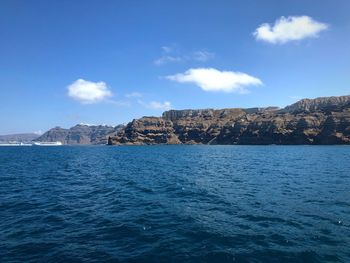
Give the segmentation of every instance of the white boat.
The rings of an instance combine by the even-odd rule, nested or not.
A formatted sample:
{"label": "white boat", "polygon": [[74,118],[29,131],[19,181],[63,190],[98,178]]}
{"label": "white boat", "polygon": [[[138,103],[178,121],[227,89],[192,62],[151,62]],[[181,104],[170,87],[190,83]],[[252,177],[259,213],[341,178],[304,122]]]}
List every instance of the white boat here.
{"label": "white boat", "polygon": [[22,143],[21,141],[20,146],[32,146],[32,143]]}
{"label": "white boat", "polygon": [[54,142],[35,142],[34,141],[33,146],[62,146],[62,142],[58,141]]}
{"label": "white boat", "polygon": [[9,142],[7,143],[0,143],[0,146],[32,146],[32,145],[31,143],[15,142]]}

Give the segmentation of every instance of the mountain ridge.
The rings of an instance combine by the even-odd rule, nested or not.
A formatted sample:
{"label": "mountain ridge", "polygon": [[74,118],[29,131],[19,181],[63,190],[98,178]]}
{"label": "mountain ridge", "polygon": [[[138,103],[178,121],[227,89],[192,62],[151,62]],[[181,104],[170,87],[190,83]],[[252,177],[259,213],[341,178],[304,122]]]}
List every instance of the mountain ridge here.
{"label": "mountain ridge", "polygon": [[323,97],[312,99],[304,99],[281,109],[274,107],[244,109],[240,108],[185,110],[173,110],[165,111],[161,117],[144,117],[132,120],[114,136],[110,136],[107,144],[114,145],[173,144],[350,144],[350,96],[340,96],[338,97]]}
{"label": "mountain ridge", "polygon": [[39,135],[35,133],[18,133],[16,134],[12,134],[0,135],[0,142],[8,142],[12,141],[21,142],[28,142],[32,141],[40,136],[41,135]]}
{"label": "mountain ridge", "polygon": [[59,141],[64,144],[74,145],[79,144],[106,144],[108,136],[112,135],[118,132],[123,125],[112,126],[104,125],[96,125],[78,124],[68,129],[59,127],[55,127],[49,130],[33,141],[39,141],[52,142]]}

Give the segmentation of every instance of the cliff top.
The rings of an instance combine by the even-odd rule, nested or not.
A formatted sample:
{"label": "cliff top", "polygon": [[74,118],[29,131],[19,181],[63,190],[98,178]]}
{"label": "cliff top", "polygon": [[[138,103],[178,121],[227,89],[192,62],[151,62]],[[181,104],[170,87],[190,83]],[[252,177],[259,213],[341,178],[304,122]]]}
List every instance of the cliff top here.
{"label": "cliff top", "polygon": [[218,114],[222,114],[229,113],[233,111],[243,111],[248,114],[270,112],[278,111],[282,113],[288,112],[289,113],[307,112],[322,111],[339,111],[346,107],[350,106],[350,95],[344,96],[321,97],[313,99],[303,99],[293,104],[289,105],[282,109],[280,109],[277,107],[267,107],[245,108],[236,108],[214,109],[210,108],[204,109],[197,109],[171,110],[163,112],[162,117],[169,120],[176,120],[181,118],[204,117],[208,116],[211,117]]}

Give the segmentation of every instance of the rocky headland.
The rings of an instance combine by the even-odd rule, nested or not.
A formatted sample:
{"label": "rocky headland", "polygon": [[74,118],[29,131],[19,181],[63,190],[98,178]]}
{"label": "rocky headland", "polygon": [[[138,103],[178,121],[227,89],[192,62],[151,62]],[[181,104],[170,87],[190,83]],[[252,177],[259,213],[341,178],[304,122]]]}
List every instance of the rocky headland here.
{"label": "rocky headland", "polygon": [[65,144],[71,145],[82,144],[107,144],[107,140],[109,136],[116,136],[119,130],[125,126],[121,125],[114,126],[100,125],[91,125],[79,124],[75,126],[68,129],[57,127],[53,128],[46,132],[38,138],[33,141],[44,142],[54,142],[59,141]]}
{"label": "rocky headland", "polygon": [[0,135],[0,142],[5,142],[5,143],[13,141],[18,142],[29,142],[34,140],[39,137],[39,135],[34,133],[23,133],[19,134],[14,134],[4,135]]}
{"label": "rocky headland", "polygon": [[115,145],[174,144],[240,144],[255,145],[278,144],[290,145],[297,144],[350,144],[350,96],[341,96],[339,97],[325,97],[313,99],[303,99],[282,109],[275,107],[241,109],[243,108],[213,109],[189,110],[172,110],[164,112],[162,117],[143,117],[132,121],[115,133],[108,136],[108,144]]}

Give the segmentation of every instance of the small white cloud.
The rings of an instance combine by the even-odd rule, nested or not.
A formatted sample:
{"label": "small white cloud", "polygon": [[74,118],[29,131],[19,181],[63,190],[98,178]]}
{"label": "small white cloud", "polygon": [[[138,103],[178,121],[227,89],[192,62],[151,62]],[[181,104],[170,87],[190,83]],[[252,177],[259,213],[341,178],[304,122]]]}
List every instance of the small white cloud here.
{"label": "small white cloud", "polygon": [[328,29],[329,25],[319,22],[308,16],[291,16],[287,17],[282,17],[275,21],[275,23],[272,27],[269,23],[265,23],[258,27],[253,34],[257,40],[265,41],[273,44],[280,43],[282,44],[290,41],[294,41],[301,40],[305,38],[314,37],[318,37],[319,33],[324,30]]}
{"label": "small white cloud", "polygon": [[214,58],[215,56],[215,54],[211,52],[205,51],[197,51],[193,53],[193,59],[197,61],[204,62],[208,61],[209,60]]}
{"label": "small white cloud", "polygon": [[138,92],[133,92],[126,94],[125,97],[130,98],[141,98],[142,96],[142,94]]}
{"label": "small white cloud", "polygon": [[162,65],[166,64],[170,62],[179,62],[183,60],[183,58],[174,56],[165,55],[159,58],[154,61],[154,64],[158,65]]}
{"label": "small white cloud", "polygon": [[148,105],[149,108],[155,109],[168,110],[172,108],[171,103],[168,101],[163,102],[163,103],[155,101],[151,101]]}
{"label": "small white cloud", "polygon": [[247,93],[246,86],[251,86],[262,85],[262,81],[259,79],[244,73],[231,71],[220,71],[216,69],[212,68],[198,68],[194,69],[190,69],[183,73],[182,73],[164,77],[169,80],[174,81],[181,83],[192,83],[200,87],[205,91],[217,91],[232,92]]}
{"label": "small white cloud", "polygon": [[141,100],[138,100],[138,103],[143,106],[150,109],[161,110],[170,110],[172,107],[171,102],[167,101],[163,102],[163,103],[155,101],[150,101],[152,102],[147,103]]}
{"label": "small white cloud", "polygon": [[105,82],[94,82],[88,81],[81,79],[77,80],[67,87],[68,91],[68,96],[84,104],[90,104],[100,102],[110,97],[112,97],[112,93],[109,89]]}
{"label": "small white cloud", "polygon": [[176,47],[163,46],[162,48],[161,46],[162,52],[162,56],[154,61],[154,64],[160,66],[160,65],[164,65],[170,63],[179,62],[194,61],[205,62],[215,57],[215,53],[209,52],[205,50],[198,50],[191,53],[183,53],[179,51]]}
{"label": "small white cloud", "polygon": [[41,130],[36,131],[32,132],[37,135],[42,135],[43,133],[43,131]]}
{"label": "small white cloud", "polygon": [[98,126],[96,124],[86,123],[82,122],[80,123],[79,124],[79,125],[84,126]]}
{"label": "small white cloud", "polygon": [[161,47],[164,53],[169,53],[173,51],[173,47],[168,46],[164,46],[162,47]]}

